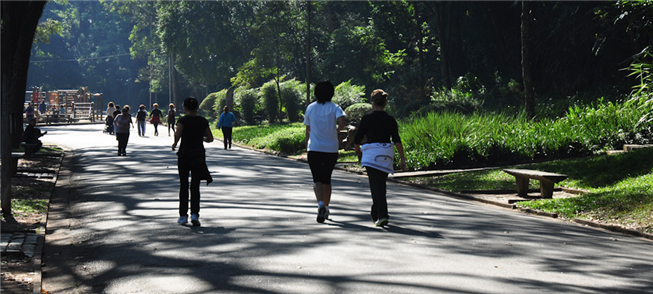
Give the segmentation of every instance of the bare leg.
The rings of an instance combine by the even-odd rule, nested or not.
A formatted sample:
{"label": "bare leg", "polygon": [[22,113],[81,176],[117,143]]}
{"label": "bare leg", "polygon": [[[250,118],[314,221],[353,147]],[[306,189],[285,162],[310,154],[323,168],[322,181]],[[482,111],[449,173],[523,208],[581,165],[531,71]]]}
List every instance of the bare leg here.
{"label": "bare leg", "polygon": [[332,191],[332,185],[326,185],[322,183],[318,182],[319,183],[314,183],[314,191],[318,202],[322,201],[326,207],[329,205]]}

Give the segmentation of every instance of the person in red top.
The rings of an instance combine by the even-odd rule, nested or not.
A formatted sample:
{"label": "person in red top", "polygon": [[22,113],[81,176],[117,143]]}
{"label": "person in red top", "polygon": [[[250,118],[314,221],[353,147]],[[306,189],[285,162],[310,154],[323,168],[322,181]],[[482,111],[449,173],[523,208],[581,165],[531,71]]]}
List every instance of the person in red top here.
{"label": "person in red top", "polygon": [[158,103],[154,103],[153,106],[154,109],[150,112],[150,121],[154,126],[154,135],[158,137],[158,125],[162,123],[161,119],[162,117],[162,113],[160,109],[157,107],[159,107]]}

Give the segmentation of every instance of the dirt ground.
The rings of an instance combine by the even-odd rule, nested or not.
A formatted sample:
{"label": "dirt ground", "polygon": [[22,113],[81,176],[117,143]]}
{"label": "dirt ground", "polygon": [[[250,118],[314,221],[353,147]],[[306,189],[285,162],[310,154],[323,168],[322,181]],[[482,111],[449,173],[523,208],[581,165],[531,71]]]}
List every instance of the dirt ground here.
{"label": "dirt ground", "polygon": [[[17,200],[36,200],[40,199],[49,201],[55,184],[55,179],[60,167],[63,152],[51,148],[45,145],[45,149],[28,159],[19,159],[18,164],[18,172],[12,179],[12,199]],[[24,293],[32,291],[35,273],[34,258],[27,257],[21,253],[3,253],[1,259],[2,293]],[[18,232],[36,232],[44,229],[47,211],[39,212],[31,212],[15,208],[10,216],[2,215],[1,228],[2,235]]]}

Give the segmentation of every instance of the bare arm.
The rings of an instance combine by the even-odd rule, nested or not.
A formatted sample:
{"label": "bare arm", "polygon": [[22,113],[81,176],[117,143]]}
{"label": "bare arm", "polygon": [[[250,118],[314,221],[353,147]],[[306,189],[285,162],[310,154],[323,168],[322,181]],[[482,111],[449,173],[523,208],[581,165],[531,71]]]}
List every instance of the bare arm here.
{"label": "bare arm", "polygon": [[306,125],[306,130],[305,141],[306,149],[308,149],[308,143],[310,136],[310,126]]}
{"label": "bare arm", "polygon": [[343,130],[346,125],[346,120],[345,116],[342,116],[337,119],[338,125],[338,131]]}
{"label": "bare arm", "polygon": [[213,142],[214,138],[210,129],[210,127],[208,127],[205,129],[205,133],[204,142],[208,142],[207,143]]}
{"label": "bare arm", "polygon": [[182,135],[183,131],[183,124],[179,124],[178,122],[177,127],[175,133],[174,139],[174,143],[172,145],[172,150],[175,151],[177,145]]}
{"label": "bare arm", "polygon": [[402,171],[405,171],[406,169],[406,161],[403,147],[402,143],[396,143],[395,146],[400,156],[400,167]]}

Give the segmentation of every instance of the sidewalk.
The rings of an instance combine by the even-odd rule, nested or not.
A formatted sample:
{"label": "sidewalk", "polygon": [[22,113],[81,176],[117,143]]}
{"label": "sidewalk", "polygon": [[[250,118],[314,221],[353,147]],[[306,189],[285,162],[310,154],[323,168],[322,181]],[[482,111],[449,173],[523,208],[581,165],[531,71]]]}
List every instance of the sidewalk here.
{"label": "sidewalk", "polygon": [[[2,292],[7,293],[23,293],[31,288],[33,293],[41,293],[41,273],[42,253],[45,240],[45,229],[47,221],[47,210],[42,214],[31,214],[21,215],[15,214],[8,219],[3,219],[3,230],[0,243],[0,252],[3,257],[2,274]],[[12,179],[12,189],[14,189],[14,199],[25,199],[25,193],[35,193],[35,191],[46,190],[35,195],[29,195],[28,198],[44,199],[49,203],[54,191],[65,152],[57,156],[51,153],[38,153],[26,162],[20,162],[17,172]],[[21,186],[31,186],[30,192],[18,191],[14,188]]]}

